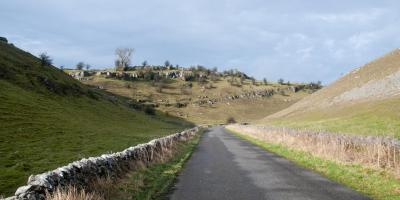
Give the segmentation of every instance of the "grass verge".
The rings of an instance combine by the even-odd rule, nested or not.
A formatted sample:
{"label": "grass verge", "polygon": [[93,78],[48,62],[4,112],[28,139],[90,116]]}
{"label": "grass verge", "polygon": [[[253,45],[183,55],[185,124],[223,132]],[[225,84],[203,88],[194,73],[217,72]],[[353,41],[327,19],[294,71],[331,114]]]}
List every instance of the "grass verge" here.
{"label": "grass verge", "polygon": [[400,182],[389,173],[382,170],[378,170],[366,167],[356,164],[352,164],[340,163],[335,161],[324,159],[314,156],[310,153],[305,152],[289,148],[282,145],[269,143],[232,130],[228,129],[233,134],[241,138],[249,141],[271,152],[273,152],[286,158],[304,167],[315,171],[333,180],[350,187],[375,199],[390,200],[395,200],[400,199]]}
{"label": "grass verge", "polygon": [[163,163],[155,164],[151,166],[137,170],[128,174],[127,177],[120,181],[118,183],[114,192],[112,199],[122,200],[131,199],[166,199],[166,196],[176,179],[177,175],[183,167],[186,162],[190,157],[193,151],[198,143],[200,139],[200,134],[191,140],[187,142],[178,144],[172,157],[167,161]]}
{"label": "grass verge", "polygon": [[313,130],[324,130],[330,132],[363,135],[367,135],[388,136],[400,139],[400,117],[398,114],[400,111],[400,98],[391,98],[388,99],[370,102],[366,102],[341,106],[335,106],[331,108],[326,108],[322,110],[312,111],[283,118],[273,119],[266,121],[261,121],[262,124],[268,124],[276,126],[280,126]]}

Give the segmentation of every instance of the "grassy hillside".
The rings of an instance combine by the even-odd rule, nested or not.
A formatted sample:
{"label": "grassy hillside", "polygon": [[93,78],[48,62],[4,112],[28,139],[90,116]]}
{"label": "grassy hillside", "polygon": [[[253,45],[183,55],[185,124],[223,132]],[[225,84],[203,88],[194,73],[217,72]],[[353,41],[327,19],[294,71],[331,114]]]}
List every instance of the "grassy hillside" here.
{"label": "grassy hillside", "polygon": [[365,65],[350,72],[327,87],[307,97],[290,107],[272,115],[258,122],[264,123],[304,128],[328,130],[329,131],[361,134],[374,135],[389,135],[400,139],[400,96],[400,50],[397,49]]}
{"label": "grassy hillside", "polygon": [[130,146],[148,141],[154,138],[173,133],[193,125],[180,119],[171,117],[161,113],[154,115],[147,115],[142,112],[133,110],[126,106],[125,99],[86,86],[71,78],[57,68],[50,66],[41,66],[39,60],[30,54],[8,44],[0,42],[0,191],[0,195],[11,195],[18,186],[25,183],[29,175],[43,172],[84,157],[98,155],[111,151],[119,151]]}
{"label": "grassy hillside", "polygon": [[[157,83],[150,81],[136,80],[138,81],[128,81],[102,77],[103,76],[93,76],[88,80],[84,80],[83,83],[90,85],[103,87],[107,91],[151,104],[156,105],[158,110],[164,111],[172,115],[184,118],[195,123],[225,123],[228,117],[233,117],[238,121],[247,122],[257,120],[263,118],[266,114],[270,114],[286,108],[309,94],[310,91],[304,91],[294,92],[287,90],[281,93],[277,93],[270,97],[246,97],[233,100],[225,99],[227,97],[251,93],[257,91],[262,91],[274,89],[280,89],[284,90],[297,85],[293,83],[291,86],[272,83],[265,84],[259,81],[254,84],[249,79],[245,80],[239,86],[230,84],[231,77],[221,77],[216,80],[209,80],[205,85],[196,81],[184,81],[180,79],[171,79],[165,82],[164,88],[160,91]],[[225,100],[209,104],[207,101],[221,98]],[[200,105],[199,102],[207,102]],[[190,88],[186,86],[190,84]]]}

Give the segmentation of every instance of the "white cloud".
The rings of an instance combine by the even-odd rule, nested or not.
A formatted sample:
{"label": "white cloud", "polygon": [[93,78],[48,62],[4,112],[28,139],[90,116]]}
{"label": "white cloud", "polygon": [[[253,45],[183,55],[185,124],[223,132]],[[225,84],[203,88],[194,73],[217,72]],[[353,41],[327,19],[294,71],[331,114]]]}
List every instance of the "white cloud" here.
{"label": "white cloud", "polygon": [[321,21],[329,23],[368,23],[374,20],[376,20],[384,15],[385,11],[384,9],[374,9],[370,10],[364,10],[363,12],[359,12],[337,13],[317,13],[307,14],[305,19]]}
{"label": "white cloud", "polygon": [[307,48],[299,49],[295,52],[297,53],[300,57],[299,56],[300,60],[305,60],[310,58],[313,52],[314,48],[315,47],[305,47]]}

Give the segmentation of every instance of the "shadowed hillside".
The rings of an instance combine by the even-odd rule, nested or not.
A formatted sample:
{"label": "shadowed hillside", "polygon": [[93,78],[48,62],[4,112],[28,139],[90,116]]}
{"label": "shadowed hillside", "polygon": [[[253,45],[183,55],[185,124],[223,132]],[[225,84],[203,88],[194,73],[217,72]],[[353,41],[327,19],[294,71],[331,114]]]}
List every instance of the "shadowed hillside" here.
{"label": "shadowed hillside", "polygon": [[397,49],[348,73],[330,85],[315,93],[305,98],[288,108],[269,116],[260,122],[297,127],[316,129],[324,129],[329,131],[381,135],[391,135],[399,138],[400,128],[400,97],[400,50]]}
{"label": "shadowed hillside", "polygon": [[25,183],[30,174],[37,174],[81,158],[100,154],[111,151],[119,151],[130,146],[148,141],[154,138],[170,134],[193,125],[178,118],[167,116],[163,113],[153,112],[140,104],[134,103],[125,98],[83,85],[55,67],[41,64],[40,60],[34,56],[17,48],[10,44],[0,41],[0,195],[8,196],[14,192],[17,187]]}

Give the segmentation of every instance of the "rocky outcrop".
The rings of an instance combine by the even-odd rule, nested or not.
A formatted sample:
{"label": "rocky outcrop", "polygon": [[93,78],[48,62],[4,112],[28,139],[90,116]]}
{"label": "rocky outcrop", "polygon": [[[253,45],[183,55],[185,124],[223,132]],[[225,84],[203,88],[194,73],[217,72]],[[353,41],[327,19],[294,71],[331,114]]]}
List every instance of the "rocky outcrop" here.
{"label": "rocky outcrop", "polygon": [[366,101],[374,99],[383,99],[400,95],[400,70],[395,73],[391,74],[387,76],[382,79],[376,80],[371,80],[360,86],[344,92],[338,96],[334,97],[332,101],[331,105],[352,101]]}
{"label": "rocky outcrop", "polygon": [[73,162],[67,165],[45,173],[37,175],[31,175],[28,180],[27,185],[18,188],[13,197],[6,198],[6,200],[44,200],[46,192],[52,192],[58,187],[62,187],[72,185],[83,187],[87,186],[97,178],[114,177],[121,175],[121,173],[134,167],[133,164],[139,162],[146,164],[150,164],[160,159],[170,151],[177,142],[185,141],[190,139],[199,132],[199,128],[197,127],[185,131],[161,138],[153,140],[147,143],[138,145],[124,150],[125,151],[109,154],[105,154],[98,157],[92,157]]}
{"label": "rocky outcrop", "polygon": [[284,95],[287,93],[292,93],[300,91],[297,86],[288,86],[290,87],[282,88],[276,88],[272,89],[258,90],[249,92],[245,92],[237,95],[230,95],[219,98],[210,98],[207,96],[201,96],[197,98],[201,99],[193,103],[194,104],[196,105],[213,104],[221,102],[231,101],[241,99],[250,99],[259,98],[270,97],[276,94],[279,94]]}

